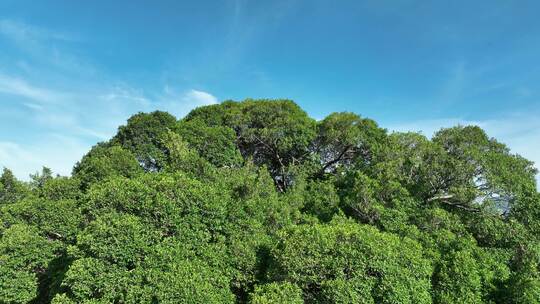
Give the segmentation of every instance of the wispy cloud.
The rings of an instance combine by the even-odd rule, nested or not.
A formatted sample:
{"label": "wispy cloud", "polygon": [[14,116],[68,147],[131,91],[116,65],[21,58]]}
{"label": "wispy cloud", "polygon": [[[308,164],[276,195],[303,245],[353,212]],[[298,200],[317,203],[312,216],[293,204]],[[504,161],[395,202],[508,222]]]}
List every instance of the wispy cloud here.
{"label": "wispy cloud", "polygon": [[70,41],[77,41],[74,36],[42,28],[29,25],[29,24],[8,19],[0,19],[0,34],[1,34],[19,43],[25,44],[32,43],[36,43],[40,41],[47,40]]}
{"label": "wispy cloud", "polygon": [[467,69],[466,62],[461,60],[456,63],[450,68],[449,73],[447,80],[443,83],[440,94],[438,97],[439,102],[442,102],[446,104],[451,104],[456,102],[460,100],[464,91],[469,83],[470,72]]}
{"label": "wispy cloud", "polygon": [[[35,142],[27,142],[23,138],[6,140],[7,134],[0,133],[0,167],[4,166],[12,169],[19,178],[27,179],[28,175],[38,170],[43,166],[48,166],[55,172],[64,175],[69,175],[72,167],[95,143],[109,139],[115,133],[118,126],[125,123],[127,118],[137,112],[147,112],[157,110],[167,111],[180,118],[186,114],[195,107],[218,103],[217,98],[208,92],[193,89],[177,92],[171,88],[147,97],[142,91],[125,87],[121,88],[113,88],[106,93],[84,91],[79,93],[73,92],[59,92],[30,86],[24,80],[18,79],[14,81],[9,77],[3,77],[0,81],[0,92],[23,97],[24,102],[17,101],[4,105],[10,107],[24,107],[30,112],[23,121],[4,121],[3,124],[16,124],[24,125],[26,130],[39,135],[40,140]],[[59,96],[70,96],[69,100],[64,98],[55,99]]]}
{"label": "wispy cloud", "polygon": [[56,102],[64,98],[63,94],[59,93],[52,90],[35,86],[30,84],[24,80],[19,78],[3,74],[0,73],[0,93],[3,93],[27,98],[34,101],[43,102]]}
{"label": "wispy cloud", "polygon": [[[9,58],[21,69],[34,72],[44,72],[39,70],[46,67],[51,75],[55,72],[60,72],[64,75],[69,74],[79,77],[85,74],[97,73],[95,67],[86,59],[73,54],[70,50],[76,49],[81,46],[82,39],[73,34],[58,31],[36,26],[20,21],[8,19],[0,19],[0,38],[13,47],[17,49],[17,55],[12,55],[13,58]],[[58,70],[54,71],[50,68]]]}
{"label": "wispy cloud", "polygon": [[[138,112],[147,112],[155,110],[166,110],[179,117],[186,115],[192,108],[217,102],[217,98],[208,92],[199,89],[183,88],[177,85],[169,85],[164,88],[155,90],[138,88],[100,69],[72,51],[73,45],[78,39],[66,34],[12,20],[0,19],[0,40],[15,49],[18,57],[0,70],[0,102],[3,107],[0,123],[0,167],[5,166],[12,169],[21,178],[26,178],[44,165],[61,174],[69,174],[73,165],[97,142],[109,139],[116,131],[118,126],[125,123],[126,119]],[[16,131],[15,126],[25,126]]]}
{"label": "wispy cloud", "polygon": [[186,115],[191,110],[194,108],[206,105],[214,104],[218,102],[217,98],[208,92],[192,89],[185,91],[178,92],[167,86],[161,96],[158,96],[154,107],[167,111],[180,118]]}
{"label": "wispy cloud", "polygon": [[218,101],[216,97],[209,93],[202,91],[192,89],[187,92],[183,98],[184,101],[194,102],[202,106],[205,105],[216,104]]}
{"label": "wispy cloud", "polygon": [[116,109],[123,104],[132,105],[127,108],[132,114],[133,109],[146,112],[156,110],[168,111],[178,118],[185,116],[189,111],[196,107],[218,103],[218,99],[213,95],[207,92],[193,89],[185,90],[178,90],[167,84],[161,92],[146,95],[141,90],[125,87],[116,87],[112,91],[100,96],[104,100],[117,105]]}

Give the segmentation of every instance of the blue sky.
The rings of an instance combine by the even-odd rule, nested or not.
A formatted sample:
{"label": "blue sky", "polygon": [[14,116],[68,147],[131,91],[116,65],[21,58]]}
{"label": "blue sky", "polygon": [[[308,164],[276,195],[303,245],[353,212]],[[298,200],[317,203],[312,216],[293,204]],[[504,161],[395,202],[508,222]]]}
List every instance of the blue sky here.
{"label": "blue sky", "polygon": [[0,166],[10,167],[21,179],[45,165],[62,174],[69,174],[74,163],[95,143],[108,139],[129,116],[139,111],[166,110],[181,118],[194,107],[228,99],[261,98],[289,98],[295,100],[312,116],[319,119],[334,111],[352,111],[374,119],[390,130],[420,131],[429,136],[438,128],[461,124],[481,125],[489,134],[508,144],[514,151],[540,164],[540,20],[537,15],[540,5],[539,1],[315,1],[48,1],[0,0]]}

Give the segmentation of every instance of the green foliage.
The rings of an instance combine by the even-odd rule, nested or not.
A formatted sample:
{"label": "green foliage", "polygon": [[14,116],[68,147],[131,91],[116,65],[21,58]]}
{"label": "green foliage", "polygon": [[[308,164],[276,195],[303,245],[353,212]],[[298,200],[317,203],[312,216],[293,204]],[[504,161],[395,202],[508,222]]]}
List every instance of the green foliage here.
{"label": "green foliage", "polygon": [[226,115],[226,123],[236,131],[239,137],[238,142],[242,155],[252,157],[257,164],[267,164],[269,168],[277,170],[291,163],[302,159],[315,135],[315,121],[307,116],[305,112],[293,102],[288,100],[266,100],[258,101],[248,100],[235,105]]}
{"label": "green foliage", "polygon": [[191,149],[196,150],[199,155],[215,166],[220,167],[230,167],[239,166],[242,162],[242,157],[239,150],[236,145],[236,135],[233,129],[229,127],[220,125],[216,126],[210,126],[198,119],[195,120],[183,121],[179,123],[177,131],[183,140],[187,141]]}
{"label": "green foliage", "polygon": [[128,119],[127,125],[119,127],[117,134],[112,138],[111,143],[120,145],[127,150],[133,153],[144,169],[148,171],[153,171],[160,170],[164,165],[164,157],[165,151],[160,137],[169,130],[175,130],[176,118],[167,112],[156,111],[151,113],[139,113]]}
{"label": "green foliage", "polygon": [[536,240],[540,240],[540,221],[538,220],[540,217],[540,193],[532,193],[528,195],[521,195],[515,198],[511,207],[510,213],[510,217],[518,221],[527,227],[530,231],[532,235],[536,236]]}
{"label": "green foliage", "polygon": [[45,199],[36,198],[32,199],[25,199],[19,202],[5,206],[0,209],[0,214],[3,224],[8,227],[15,224],[28,224],[38,228],[42,235],[52,239],[56,239],[68,242],[73,242],[78,232],[83,219],[80,209],[77,202],[73,200],[64,200],[56,201]]}
{"label": "green foliage", "polygon": [[16,179],[12,172],[8,169],[4,168],[1,176],[0,177],[0,205],[4,204],[13,203],[23,198],[29,194],[29,190],[27,186],[21,182]]}
{"label": "green foliage", "polygon": [[485,199],[507,202],[521,192],[536,188],[534,176],[536,171],[530,162],[518,156],[510,154],[508,148],[493,139],[489,139],[481,128],[474,126],[463,127],[459,126],[453,128],[440,130],[433,138],[434,143],[442,146],[449,158],[449,165],[453,170],[445,172],[445,184],[439,186],[438,190],[454,194],[463,201],[471,201],[482,195]]}
{"label": "green foliage", "polygon": [[300,304],[304,303],[302,296],[302,290],[297,286],[288,282],[275,282],[267,284],[255,286],[255,290],[251,296],[250,303],[255,304],[269,304],[273,303],[294,304]]}
{"label": "green foliage", "polygon": [[73,170],[73,176],[81,181],[83,188],[88,188],[90,185],[108,178],[116,176],[133,177],[140,173],[141,170],[137,161],[132,153],[118,146],[108,146],[104,144],[98,144],[92,148],[90,152],[86,155],[83,158],[80,162],[76,164]]}
{"label": "green foliage", "polygon": [[306,188],[302,190],[304,204],[303,209],[305,213],[314,215],[320,220],[324,222],[330,221],[334,215],[340,212],[339,206],[340,202],[339,196],[333,182],[330,180],[325,181],[317,180],[309,181]]}
{"label": "green foliage", "polygon": [[362,166],[373,161],[375,156],[384,144],[386,136],[385,130],[379,128],[373,120],[367,119],[363,119],[354,113],[344,112],[342,113],[332,113],[324,119],[318,124],[318,136],[315,142],[316,150],[320,155],[322,163],[322,171],[333,171],[340,167],[349,166],[354,163]]}
{"label": "green foliage", "polygon": [[322,283],[320,295],[318,301],[322,303],[350,303],[371,304],[375,303],[371,294],[373,286],[373,281],[358,279],[346,279],[338,278],[340,279],[329,280]]}
{"label": "green foliage", "polygon": [[169,131],[162,136],[162,141],[165,148],[165,153],[166,164],[163,169],[168,172],[183,172],[193,177],[198,178],[207,177],[212,174],[214,167],[194,150],[189,148],[188,143],[182,139],[179,135],[171,131]]}
{"label": "green foliage", "polygon": [[41,173],[38,172],[34,174],[31,174],[30,176],[32,180],[30,184],[32,188],[42,188],[47,181],[52,179],[53,178],[51,169],[46,167],[43,167]]}
{"label": "green foliage", "polygon": [[234,295],[229,288],[229,283],[230,279],[224,273],[222,268],[209,264],[208,262],[189,253],[181,246],[176,245],[171,248],[168,246],[158,247],[154,252],[145,262],[146,267],[141,273],[147,283],[141,291],[134,290],[135,295],[140,297],[136,303],[156,301],[160,303],[234,303]]}
{"label": "green foliage", "polygon": [[54,201],[66,199],[67,200],[74,200],[78,199],[81,195],[81,182],[79,179],[66,177],[56,177],[58,178],[48,179],[39,190],[39,196],[49,200],[53,200]]}
{"label": "green foliage", "polygon": [[96,145],[76,164],[70,177],[55,176],[45,167],[27,182],[18,181],[7,168],[0,177],[0,303],[388,303],[540,303],[540,197],[535,184],[536,170],[529,161],[511,153],[506,146],[487,136],[480,127],[462,126],[439,130],[431,140],[418,133],[388,133],[373,121],[351,113],[333,113],[317,123],[291,100],[247,100],[240,102],[229,101],[195,109],[179,121],[166,112],[139,113],[130,118],[110,141]]}
{"label": "green foliage", "polygon": [[453,251],[445,255],[444,260],[442,260],[438,266],[434,280],[435,298],[437,303],[481,303],[481,278],[479,272],[479,266],[476,259],[472,256],[471,251],[463,250]]}
{"label": "green foliage", "polygon": [[529,303],[533,304],[540,303],[540,242],[529,242],[518,247],[515,254],[513,264],[514,271],[510,280],[510,293],[506,296],[509,303]]}
{"label": "green foliage", "polygon": [[[393,235],[382,233],[373,227],[355,224],[352,220],[336,220],[328,225],[302,225],[285,230],[281,233],[279,242],[273,252],[275,267],[271,272],[273,277],[286,279],[297,284],[302,288],[308,300],[313,301],[321,297],[326,298],[330,297],[330,303],[339,299],[356,298],[368,296],[367,301],[379,303],[431,303],[430,291],[431,287],[430,283],[431,267],[430,262],[422,257],[422,247],[416,242],[409,239],[401,239]],[[339,289],[328,290],[332,285],[338,285],[345,294],[339,293]],[[347,284],[349,288],[343,288],[343,284]],[[343,279],[345,282],[334,281]]]}
{"label": "green foliage", "polygon": [[232,108],[236,107],[236,102],[230,101],[226,101],[220,104],[216,104],[200,107],[193,110],[185,116],[184,121],[200,120],[205,124],[212,127],[221,126],[225,125],[226,121],[225,117],[227,112]]}
{"label": "green foliage", "polygon": [[39,280],[43,275],[47,268],[50,262],[55,256],[58,244],[56,244],[39,235],[37,229],[23,224],[19,224],[12,226],[3,232],[0,242],[0,302],[5,303],[27,303],[33,301],[38,295],[38,286]]}
{"label": "green foliage", "polygon": [[287,166],[296,164],[306,158],[309,153],[309,149],[316,134],[316,122],[307,116],[305,112],[293,102],[289,100],[253,100],[249,99],[241,103],[227,102],[222,104],[220,110],[216,105],[207,110],[200,109],[187,116],[187,121],[199,120],[215,127],[221,122],[236,132],[236,145],[244,158],[253,160],[256,165],[266,165],[271,173],[277,186],[283,191],[290,182],[285,174]]}
{"label": "green foliage", "polygon": [[85,256],[97,258],[103,261],[130,269],[135,267],[140,264],[149,247],[155,243],[155,239],[150,232],[145,229],[138,217],[126,214],[107,213],[89,224],[77,237],[77,246],[79,251]]}

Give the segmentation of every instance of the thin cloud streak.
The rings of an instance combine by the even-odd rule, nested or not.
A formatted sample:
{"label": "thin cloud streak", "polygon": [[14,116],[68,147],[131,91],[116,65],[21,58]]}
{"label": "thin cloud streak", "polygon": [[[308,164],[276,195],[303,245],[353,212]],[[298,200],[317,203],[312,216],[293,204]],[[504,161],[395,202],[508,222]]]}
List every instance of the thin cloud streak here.
{"label": "thin cloud streak", "polygon": [[77,41],[73,36],[62,33],[52,31],[45,29],[32,26],[25,23],[19,22],[14,20],[6,19],[0,19],[0,34],[6,36],[15,41],[23,43],[33,42],[37,42],[41,40]]}
{"label": "thin cloud streak", "polygon": [[66,97],[63,94],[47,89],[34,86],[23,80],[19,78],[6,75],[0,73],[0,93],[3,93],[27,98],[31,100],[41,102],[54,103]]}

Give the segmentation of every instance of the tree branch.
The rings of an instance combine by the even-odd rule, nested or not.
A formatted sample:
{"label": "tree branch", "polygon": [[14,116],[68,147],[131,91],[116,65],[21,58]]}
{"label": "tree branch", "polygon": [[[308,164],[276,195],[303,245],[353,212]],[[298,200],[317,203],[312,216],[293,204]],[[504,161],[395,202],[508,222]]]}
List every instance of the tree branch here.
{"label": "tree branch", "polygon": [[471,207],[470,206],[459,203],[452,202],[448,199],[450,199],[454,197],[454,195],[442,195],[438,196],[435,196],[427,199],[427,202],[430,202],[440,200],[441,202],[450,206],[473,212],[480,212],[481,210],[477,208]]}
{"label": "tree branch", "polygon": [[336,158],[326,163],[321,170],[321,174],[325,172],[327,168],[340,161],[346,153],[350,150],[352,146],[350,145],[348,145]]}

